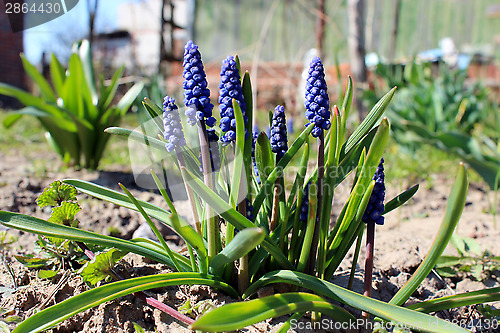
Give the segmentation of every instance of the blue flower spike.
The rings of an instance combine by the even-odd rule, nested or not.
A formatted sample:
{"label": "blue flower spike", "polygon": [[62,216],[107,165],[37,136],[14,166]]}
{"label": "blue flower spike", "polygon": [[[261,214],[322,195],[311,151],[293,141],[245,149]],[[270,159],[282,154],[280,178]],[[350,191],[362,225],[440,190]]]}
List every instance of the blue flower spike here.
{"label": "blue flower spike", "polygon": [[306,95],[305,108],[306,110],[305,115],[309,122],[306,126],[313,124],[314,128],[311,133],[313,137],[319,137],[323,130],[327,130],[331,127],[329,105],[329,100],[325,78],[324,67],[319,57],[315,57],[312,61],[308,72],[308,76],[306,84]]}
{"label": "blue flower spike", "polygon": [[277,158],[278,162],[281,159],[288,149],[287,136],[287,128],[286,123],[285,108],[279,104],[275,109],[272,119],[271,134],[270,141],[271,147],[273,152],[277,154]]}
{"label": "blue flower spike", "polygon": [[[235,99],[238,103],[241,109],[244,119],[246,125],[248,121],[248,117],[246,115],[246,106],[243,94],[238,66],[233,56],[228,56],[223,62],[220,75],[221,77],[221,81],[219,87],[219,99],[221,120],[220,121],[220,128],[224,134],[221,138],[221,142],[224,144],[228,144],[235,141],[236,137],[236,122],[232,100]],[[248,135],[247,131],[245,130],[246,135]]]}
{"label": "blue flower spike", "polygon": [[168,152],[170,152],[174,150],[178,147],[187,145],[185,139],[181,121],[179,114],[177,105],[175,103],[175,99],[168,96],[164,97],[163,110],[163,116],[164,134],[164,138],[169,142],[165,145]]}
{"label": "blue flower spike", "polygon": [[187,108],[185,112],[188,119],[188,123],[192,126],[196,124],[199,121],[203,120],[208,127],[213,127],[216,122],[215,118],[212,115],[213,105],[210,101],[210,93],[202,60],[201,59],[201,54],[198,49],[198,46],[191,41],[189,41],[185,47],[183,66],[184,68],[183,74],[184,80],[183,84],[184,94],[184,103]]}
{"label": "blue flower spike", "polygon": [[380,162],[374,175],[373,180],[375,180],[375,184],[370,197],[369,202],[365,210],[362,220],[366,223],[370,222],[374,222],[379,225],[384,225],[384,216],[382,215],[384,211],[385,187],[384,162],[383,157]]}

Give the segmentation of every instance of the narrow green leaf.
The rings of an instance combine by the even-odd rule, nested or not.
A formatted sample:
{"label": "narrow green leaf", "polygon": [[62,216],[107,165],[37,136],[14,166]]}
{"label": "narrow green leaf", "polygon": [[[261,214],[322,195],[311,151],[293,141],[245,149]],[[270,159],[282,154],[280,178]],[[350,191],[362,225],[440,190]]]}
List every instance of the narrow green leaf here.
{"label": "narrow green leaf", "polygon": [[140,83],[136,83],[133,87],[129,89],[125,95],[119,101],[116,106],[119,111],[120,115],[125,115],[125,114],[128,110],[139,94],[142,90],[144,86],[144,82],[138,82]]}
{"label": "narrow green leaf", "polygon": [[419,188],[419,184],[416,184],[389,201],[385,204],[383,214],[386,214],[395,209],[401,206],[413,197],[418,190]]}
{"label": "narrow green leaf", "polygon": [[368,312],[385,320],[392,321],[404,324],[408,327],[413,327],[421,331],[441,333],[444,332],[468,332],[468,331],[444,320],[401,307],[390,304],[371,298],[366,297],[338,286],[327,281],[303,273],[283,270],[272,272],[266,274],[248,288],[242,297],[246,298],[265,285],[276,283],[287,283],[311,290],[316,293],[324,297],[328,297],[362,311]]}
{"label": "narrow green leaf", "polygon": [[36,85],[40,90],[42,97],[49,102],[56,103],[56,97],[49,83],[48,82],[35,66],[32,65],[26,58],[24,54],[21,54],[21,58],[23,67],[25,71],[31,78]]}
{"label": "narrow green leaf", "polygon": [[255,149],[255,158],[258,171],[261,179],[268,179],[269,173],[273,170],[274,166],[274,160],[270,143],[269,139],[265,133],[261,132],[257,138]]}
{"label": "narrow green leaf", "polygon": [[105,132],[111,134],[125,137],[125,138],[133,140],[140,143],[145,144],[150,147],[155,148],[161,150],[165,150],[165,143],[157,139],[132,130],[118,127],[110,127],[105,129]]}
{"label": "narrow green leaf", "polygon": [[104,91],[102,91],[100,96],[99,97],[99,103],[98,108],[101,110],[106,110],[111,104],[115,96],[117,89],[119,85],[119,80],[121,77],[124,71],[124,66],[122,66],[116,70],[112,78],[111,79],[111,83],[110,85],[106,87],[102,87]]}
{"label": "narrow green leaf", "polygon": [[54,270],[39,270],[37,274],[38,278],[43,279],[50,279],[57,275],[58,272]]}
{"label": "narrow green leaf", "polygon": [[[242,215],[227,203],[201,181],[186,169],[181,168],[188,185],[220,216],[240,230],[244,230],[246,228],[257,228],[257,226]],[[270,254],[274,256],[277,262],[285,268],[294,268],[280,249],[267,234],[262,244],[262,245]]]}
{"label": "narrow green leaf", "polygon": [[66,70],[62,65],[57,59],[54,53],[51,55],[50,68],[50,74],[53,86],[54,86],[55,90],[60,97],[62,97],[61,95],[66,77]]}
{"label": "narrow green leaf", "polygon": [[83,242],[91,244],[100,245],[107,247],[115,247],[121,250],[138,254],[166,264],[174,268],[174,266],[172,262],[165,253],[159,251],[151,247],[145,247],[130,241],[74,228],[49,222],[33,217],[21,214],[0,211],[0,223],[5,226],[23,231],[51,237]]}
{"label": "narrow green leaf", "polygon": [[486,288],[486,289],[463,293],[450,296],[446,296],[410,305],[406,308],[421,312],[428,313],[455,308],[477,304],[500,301],[500,287],[495,288]]}
{"label": "narrow green leaf", "polygon": [[[243,158],[245,142],[245,125],[243,115],[240,107],[238,102],[233,98],[232,102],[236,124],[236,129],[235,156],[233,170],[231,181],[231,189],[230,196],[231,204],[235,207],[239,203],[238,199],[240,194],[240,186],[242,186],[241,191],[246,192],[246,173],[243,172],[244,168]],[[244,178],[245,182],[241,183]]]}
{"label": "narrow green leaf", "polygon": [[431,271],[446,247],[453,233],[462,213],[465,204],[468,188],[467,172],[464,165],[460,163],[458,174],[451,192],[446,209],[446,212],[436,237],[427,255],[412,276],[398,292],[394,296],[389,303],[391,304],[402,305],[418,287]]}
{"label": "narrow green leaf", "polygon": [[352,134],[347,141],[344,150],[346,153],[356,146],[362,139],[372,128],[384,112],[392,98],[396,90],[396,87],[394,87],[385,95],[380,99],[368,114],[364,120]]}
{"label": "narrow green leaf", "polygon": [[224,265],[225,265],[241,258],[262,243],[266,235],[262,229],[258,228],[246,228],[238,233],[230,243],[218,254],[213,258],[210,264],[209,271],[210,272],[215,275],[221,275]]}
{"label": "narrow green leaf", "polygon": [[[163,248],[163,249],[172,261],[177,271],[182,272],[183,270],[181,266],[180,266],[166,242],[154,223],[141,206],[137,200],[130,192],[126,187],[121,184],[119,185],[127,195],[129,199],[133,202],[137,209],[141,214],[144,218],[151,229],[159,241]],[[177,214],[172,214],[172,220],[177,219]]]}
{"label": "narrow green leaf", "polygon": [[92,62],[92,53],[91,46],[88,40],[83,39],[78,46],[78,54],[81,64],[86,84],[90,92],[93,104],[96,105],[98,97],[97,96],[97,90],[94,69]]}
{"label": "narrow green leaf", "polygon": [[[157,218],[160,221],[170,227],[177,233],[198,252],[203,256],[205,249],[204,241],[191,225],[190,225],[183,219],[178,216],[174,219],[172,218],[172,214],[166,210],[147,202],[141,200],[137,200],[140,205],[149,216]],[[126,195],[109,189],[89,182],[73,179],[67,179],[63,182],[74,186],[80,191],[100,199],[137,211],[137,208]]]}
{"label": "narrow green leaf", "polygon": [[282,174],[284,169],[302,146],[306,141],[307,136],[309,135],[312,130],[314,126],[307,126],[303,131],[297,138],[277,164],[275,168],[271,172],[266,180],[262,179],[263,183],[261,188],[255,199],[253,204],[255,212],[258,212],[261,206],[265,199],[269,199],[273,194],[272,189],[277,178]]}
{"label": "narrow green leaf", "polygon": [[234,297],[238,295],[232,287],[225,283],[219,281],[212,276],[198,273],[167,273],[129,279],[108,284],[86,291],[70,298],[51,307],[41,311],[30,317],[17,326],[13,333],[24,333],[39,332],[47,329],[69,318],[78,313],[97,306],[101,304],[135,292],[151,289],[177,285],[205,285],[217,288]]}
{"label": "narrow green leaf", "polygon": [[340,322],[348,322],[355,319],[350,313],[338,306],[334,305],[315,295],[307,293],[288,293],[284,294],[277,294],[245,302],[240,302],[228,304],[210,311],[197,320],[191,327],[194,330],[217,332],[222,331],[234,331],[270,318],[278,317],[284,315],[297,312],[317,311],[330,316]]}

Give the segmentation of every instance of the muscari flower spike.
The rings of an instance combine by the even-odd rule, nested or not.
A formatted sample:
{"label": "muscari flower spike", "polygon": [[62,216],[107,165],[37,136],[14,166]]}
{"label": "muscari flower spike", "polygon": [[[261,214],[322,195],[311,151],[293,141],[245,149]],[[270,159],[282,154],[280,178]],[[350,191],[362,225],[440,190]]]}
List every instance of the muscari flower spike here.
{"label": "muscari flower spike", "polygon": [[382,225],[384,224],[384,217],[382,214],[384,211],[385,187],[385,180],[384,169],[383,165],[384,161],[382,157],[373,178],[375,180],[375,184],[367,206],[364,214],[362,220],[366,223],[371,221],[377,224]]}
{"label": "muscari flower spike", "polygon": [[[220,122],[220,127],[224,134],[221,138],[221,142],[224,144],[228,144],[235,141],[236,137],[236,121],[232,101],[234,98],[238,103],[244,117],[245,125],[248,121],[248,117],[246,115],[246,105],[243,94],[240,78],[239,70],[233,56],[228,56],[223,62],[220,75],[221,77],[221,81],[219,87],[219,98],[221,119]],[[248,134],[245,128],[246,136]]]}
{"label": "muscari flower spike", "polygon": [[210,101],[210,91],[209,91],[203,64],[201,59],[201,55],[198,49],[198,46],[191,41],[189,41],[185,47],[183,66],[184,68],[183,74],[184,80],[183,84],[184,94],[184,103],[187,108],[185,113],[191,126],[195,125],[197,120],[204,120],[207,126],[212,127],[215,125],[216,121],[212,114],[213,105]]}
{"label": "muscari flower spike", "polygon": [[278,105],[275,109],[272,119],[271,133],[270,142],[273,153],[274,151],[277,155],[277,160],[281,159],[288,149],[287,138],[287,131],[285,111],[284,106]]}
{"label": "muscari flower spike", "polygon": [[311,133],[313,137],[319,137],[323,130],[327,130],[331,127],[329,105],[329,100],[323,65],[319,57],[314,57],[310,65],[306,86],[305,116],[309,121],[309,123],[305,125],[314,124],[314,128]]}
{"label": "muscari flower spike", "polygon": [[164,97],[163,110],[164,137],[168,142],[165,146],[168,152],[173,151],[177,147],[186,145],[186,141],[184,135],[180,117],[179,114],[177,105],[175,103],[175,99],[168,96]]}
{"label": "muscari flower spike", "polygon": [[300,211],[300,221],[304,223],[308,222],[307,221],[309,208],[309,188],[311,184],[310,180],[304,189],[304,192],[301,204]]}

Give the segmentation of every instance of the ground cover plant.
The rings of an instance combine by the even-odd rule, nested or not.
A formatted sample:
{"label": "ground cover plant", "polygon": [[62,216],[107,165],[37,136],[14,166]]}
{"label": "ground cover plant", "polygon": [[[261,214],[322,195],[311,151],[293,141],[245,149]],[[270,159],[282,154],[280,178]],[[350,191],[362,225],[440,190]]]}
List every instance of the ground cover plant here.
{"label": "ground cover plant", "polygon": [[[251,85],[248,73],[241,74],[238,58],[230,56],[223,63],[219,88],[220,122],[217,128],[200,54],[197,46],[191,42],[186,45],[184,63],[185,115],[199,135],[198,145],[189,145],[181,123],[178,105],[173,98],[166,96],[162,108],[145,99],[144,105],[156,127],[154,134],[113,127],[105,131],[145,143],[146,148],[167,152],[174,158],[193,211],[193,221],[186,221],[176,209],[160,177],[153,171],[152,176],[169,209],[136,199],[122,184],[122,193],[89,182],[73,179],[53,183],[39,198],[38,204],[52,207],[52,216],[46,221],[30,216],[0,211],[0,223],[9,227],[39,234],[41,242],[66,245],[89,260],[80,273],[91,284],[112,280],[39,312],[18,325],[15,332],[32,332],[50,328],[77,313],[118,297],[132,293],[194,329],[205,331],[223,331],[239,329],[270,317],[293,314],[281,329],[285,332],[292,321],[311,311],[316,320],[323,314],[343,323],[357,319],[338,303],[345,304],[386,322],[401,323],[422,331],[441,332],[462,332],[466,330],[426,313],[433,311],[500,299],[498,288],[419,303],[406,307],[402,306],[433,268],[451,237],[464,207],[468,184],[466,166],[460,165],[443,220],[428,254],[409,280],[387,304],[370,297],[375,226],[384,223],[384,215],[404,204],[419,188],[414,186],[394,198],[385,199],[384,174],[390,172],[390,166],[383,164],[382,156],[389,137],[389,121],[382,116],[396,89],[391,90],[377,103],[352,135],[346,135],[346,124],[350,109],[353,88],[350,81],[340,107],[330,105],[321,59],[315,58],[311,64],[308,79],[305,116],[309,122],[292,144],[288,142],[284,106],[277,106],[270,116],[271,138],[264,133],[252,135],[252,112]],[[157,236],[158,241],[139,238],[125,240],[79,229],[75,221],[79,208],[75,196],[76,190],[139,212]],[[169,285],[193,284],[212,286],[235,298],[247,299],[263,286],[275,283],[284,283],[290,286],[288,292],[223,306],[212,310],[195,320],[140,292]],[[329,282],[352,245],[359,252],[365,227],[367,231],[366,289],[365,296]],[[113,267],[125,252],[135,253],[171,267],[176,272],[131,278],[116,273]],[[330,224],[333,197],[338,184],[352,180],[351,192],[334,225]],[[153,219],[170,227],[186,242],[187,253],[178,253],[170,249],[158,230]],[[299,169],[287,172],[293,158],[298,160]],[[312,149],[317,149],[317,159],[313,164],[309,157]],[[351,280],[357,264],[354,259]]]}
{"label": "ground cover plant", "polygon": [[22,116],[29,115],[37,118],[46,131],[46,138],[50,145],[61,157],[65,163],[80,167],[97,169],[109,137],[104,131],[108,126],[117,126],[142,89],[144,83],[137,83],[116,103],[114,99],[124,68],[118,69],[113,76],[109,85],[105,85],[103,76],[99,76],[99,83],[96,82],[95,73],[91,58],[91,52],[89,42],[85,40],[73,46],[73,52],[69,60],[68,68],[65,68],[53,54],[50,63],[50,82],[21,54],[24,69],[39,90],[39,94],[31,94],[20,89],[0,82],[0,94],[13,97],[26,106],[3,119],[3,126],[11,127]]}
{"label": "ground cover plant", "polygon": [[[423,143],[429,144],[437,148],[456,155],[466,162],[481,176],[491,189],[497,189],[499,185],[500,171],[499,137],[500,129],[500,118],[498,114],[498,102],[492,99],[491,93],[479,82],[473,83],[467,82],[467,70],[451,69],[444,63],[419,63],[413,62],[403,67],[379,64],[375,72],[381,80],[375,90],[377,94],[381,94],[387,87],[398,86],[398,95],[388,109],[388,115],[393,122],[394,136],[398,143],[413,150]],[[371,96],[374,92],[368,92],[365,96]],[[374,100],[372,95],[368,100]]]}

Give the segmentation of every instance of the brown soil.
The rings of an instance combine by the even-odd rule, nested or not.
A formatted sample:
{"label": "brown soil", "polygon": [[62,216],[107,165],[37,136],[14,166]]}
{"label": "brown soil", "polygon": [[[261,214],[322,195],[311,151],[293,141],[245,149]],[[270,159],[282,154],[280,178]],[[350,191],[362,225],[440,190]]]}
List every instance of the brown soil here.
{"label": "brown soil", "polygon": [[[405,206],[387,216],[385,225],[376,229],[374,287],[373,297],[387,302],[415,270],[426,254],[439,227],[452,184],[442,177],[434,180],[433,184],[423,183],[417,195]],[[76,171],[71,169],[41,174],[35,167],[36,154],[30,157],[12,152],[8,154],[0,153],[0,210],[4,210],[48,218],[49,212],[38,209],[35,200],[45,186],[56,179],[75,178],[92,181],[108,187],[117,188],[120,181],[141,199],[163,205],[160,194],[140,190],[135,186],[133,176],[123,170],[103,172]],[[0,295],[0,308],[23,318],[28,317],[43,306],[47,307],[87,290],[87,286],[76,273],[61,273],[49,280],[38,279],[36,270],[28,269],[18,262],[12,255],[33,253],[33,246],[36,236],[9,229],[8,234],[19,238],[12,244],[4,247],[3,254],[4,265],[0,265],[0,285],[3,289]],[[135,332],[133,322],[151,332],[188,332],[180,324],[132,296],[127,296],[86,311],[67,320],[57,327],[53,332]],[[82,211],[78,214],[81,228],[130,239],[144,221],[138,213],[81,195],[80,200]],[[495,255],[500,255],[499,231],[493,228],[493,216],[488,213],[488,203],[486,191],[479,186],[471,185],[463,215],[456,231],[460,235],[475,238],[484,249]],[[431,273],[411,298],[410,302],[481,289],[500,286],[500,272],[494,271],[484,281],[477,281],[466,273],[454,278],[441,278]],[[192,305],[208,299],[216,306],[233,300],[209,288],[197,286],[190,287],[183,286],[164,288],[148,293],[176,309],[189,298]],[[131,276],[169,272],[165,265],[152,263],[129,253],[120,264],[131,268],[127,271]],[[246,332],[261,332],[276,331],[285,319],[279,318],[247,328]],[[471,320],[478,314],[468,307],[455,311],[446,311],[437,315],[448,319],[463,316]],[[334,278],[334,282],[342,286],[346,285],[350,267],[351,252]],[[354,287],[357,292],[362,290],[364,253],[362,249]],[[170,230],[162,230],[172,248],[179,249],[183,246]],[[55,288],[65,274],[69,274],[69,278],[59,289]],[[342,203],[341,198],[334,203],[334,211],[339,211]],[[388,189],[388,198],[393,197],[399,191]],[[455,251],[450,245],[446,252],[454,255]],[[340,198],[345,194],[339,189]],[[186,203],[179,202],[180,207]],[[10,323],[12,329],[16,324]]]}

